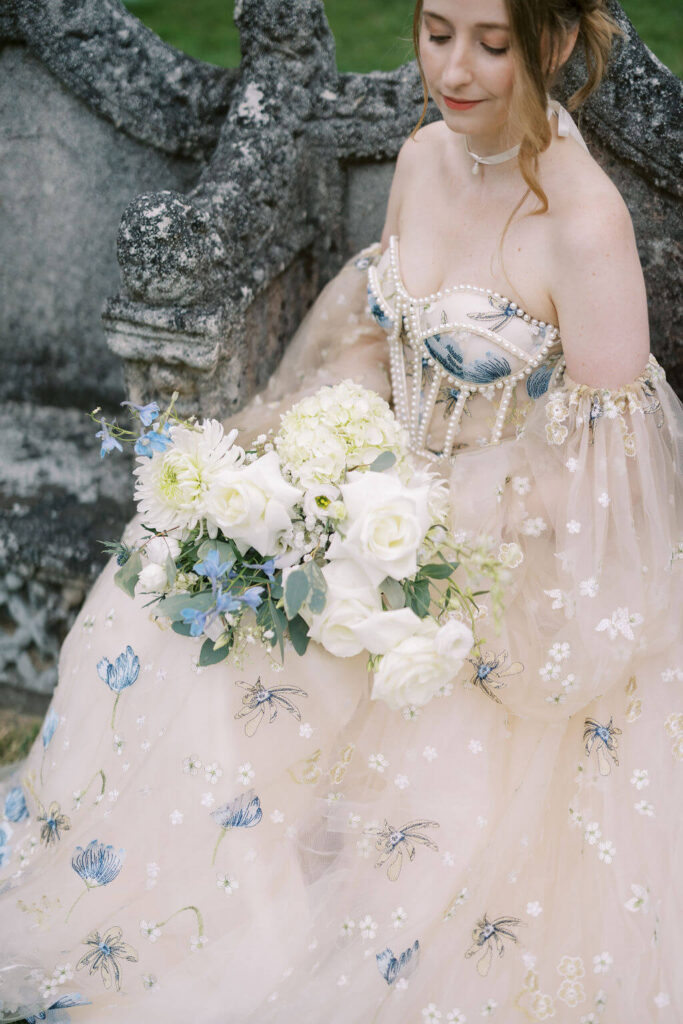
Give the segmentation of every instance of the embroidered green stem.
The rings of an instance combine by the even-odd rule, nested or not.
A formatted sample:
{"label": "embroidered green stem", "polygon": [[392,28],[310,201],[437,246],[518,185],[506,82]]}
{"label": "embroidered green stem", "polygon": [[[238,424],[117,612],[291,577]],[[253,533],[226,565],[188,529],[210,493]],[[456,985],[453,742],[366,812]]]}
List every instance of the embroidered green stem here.
{"label": "embroidered green stem", "polygon": [[113,707],[111,719],[111,728],[113,732],[115,725],[115,719],[118,703],[121,696],[121,691],[116,696]]}
{"label": "embroidered green stem", "polygon": [[214,848],[211,864],[214,866],[218,849],[218,848],[223,839],[229,830],[229,828],[222,828]]}
{"label": "embroidered green stem", "polygon": [[86,887],[80,894],[72,905],[67,914],[65,919],[65,923],[68,923],[70,917],[72,912],[75,908],[78,903],[82,898],[89,890],[93,886],[89,886],[86,882]]}
{"label": "embroidered green stem", "polygon": [[173,912],[169,917],[162,921],[157,923],[156,927],[163,928],[171,919],[187,910],[193,911],[197,917],[198,931],[198,935],[202,936],[204,932],[204,926],[202,914],[196,906],[192,905],[187,905]]}

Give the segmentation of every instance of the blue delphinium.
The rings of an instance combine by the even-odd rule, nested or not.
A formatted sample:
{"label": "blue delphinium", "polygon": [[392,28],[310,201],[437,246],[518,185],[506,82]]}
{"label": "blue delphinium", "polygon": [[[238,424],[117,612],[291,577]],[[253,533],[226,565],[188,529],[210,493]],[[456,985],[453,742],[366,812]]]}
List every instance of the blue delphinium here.
{"label": "blue delphinium", "polygon": [[122,869],[125,851],[121,849],[117,851],[111,846],[94,839],[84,848],[77,846],[71,861],[73,869],[85,882],[89,888],[108,884],[116,878]]}
{"label": "blue delphinium", "polygon": [[160,427],[157,423],[153,428],[146,432],[141,432],[134,446],[134,450],[137,455],[152,458],[154,454],[163,452],[171,445],[172,440],[167,423]]}
{"label": "blue delphinium", "polygon": [[114,449],[123,450],[119,441],[110,434],[103,417],[100,421],[102,429],[95,434],[96,437],[101,439],[100,457],[104,458],[107,453]]}
{"label": "blue delphinium", "polygon": [[44,750],[45,748],[46,750],[53,737],[59,723],[59,716],[53,708],[47,714],[42,727],[41,736]]}
{"label": "blue delphinium", "polygon": [[16,786],[9,790],[6,796],[4,808],[4,813],[7,820],[14,823],[18,823],[28,818],[29,814],[24,793],[20,786]]}
{"label": "blue delphinium", "polygon": [[259,570],[264,573],[270,582],[274,582],[275,578],[275,562],[273,558],[269,558],[263,564],[252,564],[244,563],[244,568],[255,570]]}
{"label": "blue delphinium", "polygon": [[214,584],[231,569],[234,563],[234,558],[221,563],[218,551],[214,547],[202,561],[196,563],[193,567],[193,571],[199,575],[207,578]]}
{"label": "blue delphinium", "polygon": [[122,401],[120,406],[126,406],[137,411],[139,418],[143,425],[148,427],[159,417],[159,407],[157,402],[152,402],[145,405],[137,405],[129,401]]}
{"label": "blue delphinium", "polygon": [[119,655],[113,664],[106,658],[102,658],[97,664],[97,671],[99,676],[115,694],[119,694],[126,688],[132,685],[138,678],[140,667],[140,661],[129,644],[125,651]]}

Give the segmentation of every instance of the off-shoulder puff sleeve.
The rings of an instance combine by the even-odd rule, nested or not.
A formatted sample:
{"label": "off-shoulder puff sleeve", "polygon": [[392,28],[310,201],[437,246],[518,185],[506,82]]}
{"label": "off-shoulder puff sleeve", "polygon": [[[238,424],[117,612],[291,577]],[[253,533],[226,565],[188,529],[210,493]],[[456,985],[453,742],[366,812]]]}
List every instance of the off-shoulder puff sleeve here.
{"label": "off-shoulder puff sleeve", "polygon": [[[511,575],[501,633],[481,623],[491,654],[483,669],[492,664],[488,680],[504,704],[521,716],[552,721],[568,717],[619,685],[630,689],[636,702],[638,667],[665,653],[683,679],[681,612],[683,565],[683,502],[681,469],[683,409],[653,357],[644,372],[630,384],[612,391],[575,383],[565,374],[532,411],[520,436],[491,449],[457,455],[451,478],[454,528],[488,532],[500,544],[518,544],[524,559]],[[520,662],[524,669],[505,677],[505,665]],[[516,548],[503,548],[515,560]],[[508,659],[495,660],[505,650]]]}
{"label": "off-shoulder puff sleeve", "polygon": [[227,428],[237,427],[242,439],[251,439],[260,433],[280,426],[280,416],[298,400],[317,391],[322,386],[337,383],[344,379],[352,379],[388,399],[390,394],[386,333],[369,314],[367,288],[367,269],[372,259],[377,257],[381,247],[375,243],[351,257],[338,273],[322,290],[295,333],[279,365],[263,390],[225,424]]}

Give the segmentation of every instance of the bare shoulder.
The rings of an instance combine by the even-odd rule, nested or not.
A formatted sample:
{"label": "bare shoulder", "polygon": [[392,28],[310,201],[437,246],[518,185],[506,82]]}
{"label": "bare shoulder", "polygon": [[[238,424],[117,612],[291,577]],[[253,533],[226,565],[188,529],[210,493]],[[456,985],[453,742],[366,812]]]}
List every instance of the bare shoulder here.
{"label": "bare shoulder", "polygon": [[407,191],[414,188],[418,177],[425,169],[433,164],[433,157],[443,144],[445,125],[438,120],[420,128],[414,135],[410,135],[403,143],[398,153],[391,186],[384,229],[382,235],[382,248],[386,249],[391,235],[399,233],[398,228],[403,198]]}

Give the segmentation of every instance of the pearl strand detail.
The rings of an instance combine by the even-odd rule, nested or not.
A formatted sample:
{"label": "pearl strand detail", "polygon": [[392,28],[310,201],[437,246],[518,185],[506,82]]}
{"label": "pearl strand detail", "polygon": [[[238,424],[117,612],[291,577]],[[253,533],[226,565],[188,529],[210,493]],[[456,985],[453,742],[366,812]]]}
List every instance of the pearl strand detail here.
{"label": "pearl strand detail", "polygon": [[417,437],[417,444],[423,448],[425,444],[430,423],[436,402],[442,377],[441,371],[435,368],[433,379],[426,396],[424,403],[419,430]]}
{"label": "pearl strand detail", "polygon": [[466,403],[470,396],[469,390],[465,387],[461,387],[455,406],[451,414],[445,436],[441,456],[443,458],[448,458],[451,454],[455,438],[459,430]]}

